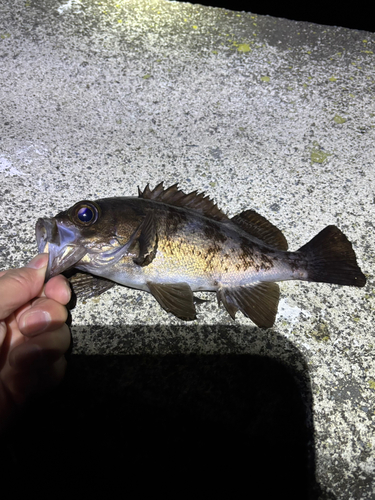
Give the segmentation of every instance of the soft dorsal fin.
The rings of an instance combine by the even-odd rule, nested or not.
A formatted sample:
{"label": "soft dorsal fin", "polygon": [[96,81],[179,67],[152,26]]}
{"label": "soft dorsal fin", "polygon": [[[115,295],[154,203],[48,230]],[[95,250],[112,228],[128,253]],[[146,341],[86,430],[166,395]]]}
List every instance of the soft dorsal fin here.
{"label": "soft dorsal fin", "polygon": [[187,208],[194,210],[209,218],[220,221],[228,220],[228,218],[217,206],[210,198],[203,193],[199,193],[195,191],[187,194],[178,188],[177,183],[164,190],[163,182],[161,182],[152,190],[150,189],[148,183],[143,192],[138,188],[138,196],[141,198],[153,200],[175,206]]}
{"label": "soft dorsal fin", "polygon": [[242,229],[251,235],[257,238],[266,244],[281,250],[287,251],[288,247],[288,244],[286,239],[282,232],[265,218],[252,210],[247,210],[233,217],[231,221],[238,225]]}

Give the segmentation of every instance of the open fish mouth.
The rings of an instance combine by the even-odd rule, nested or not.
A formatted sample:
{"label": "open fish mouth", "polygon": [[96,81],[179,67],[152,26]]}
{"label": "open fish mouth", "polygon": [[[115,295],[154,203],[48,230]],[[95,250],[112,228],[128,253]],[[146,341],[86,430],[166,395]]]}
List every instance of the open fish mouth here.
{"label": "open fish mouth", "polygon": [[85,248],[77,244],[77,239],[78,235],[74,227],[70,228],[59,224],[55,219],[41,218],[37,220],[36,229],[36,236],[39,253],[49,253],[49,258],[46,272],[45,281],[75,266],[84,256],[88,252]]}

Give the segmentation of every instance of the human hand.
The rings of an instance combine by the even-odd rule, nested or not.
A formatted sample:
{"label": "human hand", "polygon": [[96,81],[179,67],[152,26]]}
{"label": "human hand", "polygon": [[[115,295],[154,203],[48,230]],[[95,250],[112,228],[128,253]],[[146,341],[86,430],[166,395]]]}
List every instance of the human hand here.
{"label": "human hand", "polygon": [[71,295],[70,287],[65,277],[59,275],[51,279],[44,286],[44,280],[48,258],[47,254],[40,254],[23,268],[0,271],[0,431],[4,428],[15,411],[35,393],[39,393],[59,383],[64,375],[66,367],[65,353],[70,345],[70,329],[65,323],[68,314],[65,305],[69,302]]}

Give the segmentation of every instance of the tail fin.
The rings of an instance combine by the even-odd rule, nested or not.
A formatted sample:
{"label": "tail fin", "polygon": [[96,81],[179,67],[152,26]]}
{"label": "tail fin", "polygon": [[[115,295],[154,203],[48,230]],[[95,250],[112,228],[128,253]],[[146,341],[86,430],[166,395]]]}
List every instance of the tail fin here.
{"label": "tail fin", "polygon": [[349,285],[361,287],[365,285],[366,279],[356,262],[356,257],[352,245],[344,234],[335,226],[331,225],[324,229],[309,242],[298,250],[300,253],[304,254],[307,260],[308,281],[323,282],[344,285]]}

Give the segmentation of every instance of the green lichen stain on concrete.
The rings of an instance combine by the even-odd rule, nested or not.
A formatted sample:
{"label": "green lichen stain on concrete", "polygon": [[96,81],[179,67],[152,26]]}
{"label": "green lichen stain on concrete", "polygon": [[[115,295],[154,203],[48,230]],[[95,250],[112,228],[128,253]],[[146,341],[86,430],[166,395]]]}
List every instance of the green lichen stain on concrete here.
{"label": "green lichen stain on concrete", "polygon": [[322,163],[326,160],[328,156],[331,156],[328,154],[318,150],[312,150],[311,153],[310,158],[311,156],[311,161],[314,163]]}
{"label": "green lichen stain on concrete", "polygon": [[375,380],[371,379],[368,382],[369,387],[374,390],[375,390]]}
{"label": "green lichen stain on concrete", "polygon": [[317,163],[322,164],[328,157],[333,155],[331,153],[327,153],[323,151],[320,149],[318,144],[314,142],[314,148],[311,149],[310,158],[312,163]]}
{"label": "green lichen stain on concrete", "polygon": [[262,76],[261,79],[263,82],[270,82],[270,77],[268,76]]}
{"label": "green lichen stain on concrete", "polygon": [[250,52],[251,50],[249,44],[241,43],[243,44],[239,44],[237,48],[238,51],[243,53]]}
{"label": "green lichen stain on concrete", "polygon": [[329,77],[329,81],[332,82],[336,82],[337,80],[337,78],[333,76],[330,78]]}
{"label": "green lichen stain on concrete", "polygon": [[152,78],[150,77],[153,75],[148,74],[145,75],[141,78],[146,79]]}
{"label": "green lichen stain on concrete", "polygon": [[10,37],[11,35],[8,33],[3,33],[5,34],[1,34],[0,37],[1,39],[5,39]]}
{"label": "green lichen stain on concrete", "polygon": [[330,340],[330,336],[328,331],[328,327],[325,323],[321,322],[322,323],[317,324],[314,329],[309,332],[310,336],[314,338],[316,341],[321,342],[326,342]]}
{"label": "green lichen stain on concrete", "polygon": [[346,122],[348,120],[336,114],[334,118],[333,119],[334,122],[338,124],[342,124]]}

